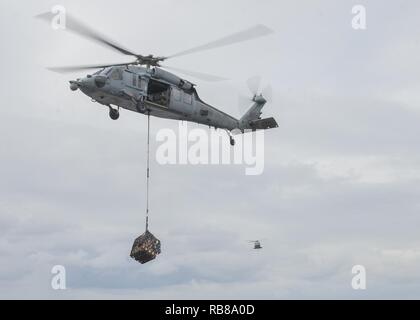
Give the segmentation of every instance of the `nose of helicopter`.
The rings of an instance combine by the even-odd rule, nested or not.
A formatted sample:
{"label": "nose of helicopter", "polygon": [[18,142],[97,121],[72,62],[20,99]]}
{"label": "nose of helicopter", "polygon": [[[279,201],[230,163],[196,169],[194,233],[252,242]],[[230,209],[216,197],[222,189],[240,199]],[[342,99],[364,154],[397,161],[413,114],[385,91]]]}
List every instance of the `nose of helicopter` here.
{"label": "nose of helicopter", "polygon": [[75,80],[75,81],[73,80],[69,81],[70,85],[70,89],[73,91],[76,91],[81,85],[80,81],[79,80],[79,79]]}
{"label": "nose of helicopter", "polygon": [[82,78],[78,78],[77,80],[73,80],[69,81],[70,85],[70,88],[72,91],[76,91],[77,89],[86,90],[90,90],[94,88],[94,82],[91,76],[89,76]]}
{"label": "nose of helicopter", "polygon": [[106,77],[100,76],[95,76],[87,75],[86,77],[77,79],[78,80],[73,80],[69,81],[70,85],[70,89],[75,92],[77,89],[81,89],[83,91],[92,91],[101,88],[105,85],[106,81]]}

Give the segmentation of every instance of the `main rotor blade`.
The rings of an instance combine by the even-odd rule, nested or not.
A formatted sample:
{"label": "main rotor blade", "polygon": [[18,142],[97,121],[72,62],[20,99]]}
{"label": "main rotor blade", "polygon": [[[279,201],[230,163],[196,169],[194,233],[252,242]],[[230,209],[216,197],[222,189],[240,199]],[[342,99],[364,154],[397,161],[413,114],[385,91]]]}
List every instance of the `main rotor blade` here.
{"label": "main rotor blade", "polygon": [[217,76],[199,72],[182,69],[171,67],[164,65],[163,68],[171,70],[187,75],[191,76],[197,79],[201,79],[201,80],[213,82],[222,81],[228,80],[228,79]]}
{"label": "main rotor blade", "polygon": [[53,67],[49,67],[47,68],[48,70],[60,73],[69,73],[79,71],[94,69],[101,69],[113,66],[124,66],[129,64],[131,63],[120,63],[122,64],[118,64],[98,65],[87,65],[71,66]]}
{"label": "main rotor blade", "polygon": [[183,51],[177,53],[167,57],[168,58],[178,57],[181,56],[206,50],[213,49],[230,45],[237,43],[242,42],[261,37],[265,36],[274,32],[274,31],[263,25],[257,25],[243,31],[232,34],[212,42]]}
{"label": "main rotor blade", "polygon": [[[124,48],[120,45],[113,41],[103,36],[67,13],[66,12],[65,19],[65,29],[73,32],[79,35],[89,39],[97,42],[103,45],[114,49],[126,55],[131,55],[136,57],[140,56]],[[38,15],[35,17],[41,19],[47,22],[53,22],[54,14],[50,12],[48,12]]]}

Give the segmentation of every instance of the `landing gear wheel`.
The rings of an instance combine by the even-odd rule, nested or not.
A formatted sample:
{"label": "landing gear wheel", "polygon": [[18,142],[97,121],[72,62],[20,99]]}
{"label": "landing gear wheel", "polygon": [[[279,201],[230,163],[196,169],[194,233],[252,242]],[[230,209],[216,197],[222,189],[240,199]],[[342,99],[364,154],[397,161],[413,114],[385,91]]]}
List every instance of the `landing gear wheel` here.
{"label": "landing gear wheel", "polygon": [[113,120],[117,120],[119,117],[119,111],[116,109],[110,108],[109,113],[110,118]]}
{"label": "landing gear wheel", "polygon": [[230,142],[231,146],[234,146],[235,145],[235,141],[233,137],[230,137]]}

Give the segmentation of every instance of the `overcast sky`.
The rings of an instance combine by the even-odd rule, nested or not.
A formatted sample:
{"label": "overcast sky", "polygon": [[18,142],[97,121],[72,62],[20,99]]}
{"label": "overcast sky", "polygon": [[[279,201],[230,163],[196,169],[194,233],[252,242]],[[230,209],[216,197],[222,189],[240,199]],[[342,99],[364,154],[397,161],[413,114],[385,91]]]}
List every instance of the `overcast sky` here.
{"label": "overcast sky", "polygon": [[[267,1],[162,1],[17,1],[3,0],[0,4],[1,65],[0,158],[0,298],[246,298],[250,299],[309,298],[420,298],[420,239],[419,235],[420,183],[420,5],[418,1],[337,1],[333,0]],[[61,75],[46,70],[45,66],[97,63],[126,62],[126,57],[63,31],[56,31],[33,17],[49,10],[55,4],[64,5],[68,11],[134,51],[146,54],[168,55],[262,22],[276,32],[271,36],[225,48],[172,59],[171,66],[215,74],[231,80],[220,83],[209,83],[193,79],[203,100],[235,116],[239,116],[238,95],[248,94],[245,80],[258,74],[274,89],[273,101],[264,108],[264,115],[276,117],[280,128],[266,132],[264,174],[256,177],[245,176],[243,166],[161,166],[152,161],[151,202],[151,230],[162,242],[162,254],[154,261],[142,266],[129,258],[132,242],[144,230],[146,117],[123,110],[119,121],[110,121],[106,108],[93,103],[83,93],[69,91],[68,81],[86,73]],[[354,31],[351,26],[351,9],[357,3],[367,7],[367,31]],[[365,265],[367,272],[367,291],[354,291],[351,286],[351,269],[356,264]],[[54,291],[51,287],[51,267],[64,264],[67,271],[67,291]],[[152,137],[160,128],[177,128],[178,122],[152,118]],[[245,240],[263,238],[264,250],[254,251]]]}

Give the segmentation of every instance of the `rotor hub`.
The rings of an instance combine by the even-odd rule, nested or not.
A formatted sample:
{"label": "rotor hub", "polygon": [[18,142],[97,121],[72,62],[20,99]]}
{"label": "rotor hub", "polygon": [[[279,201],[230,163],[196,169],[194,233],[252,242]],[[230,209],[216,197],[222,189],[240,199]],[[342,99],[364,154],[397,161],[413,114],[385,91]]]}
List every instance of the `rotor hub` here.
{"label": "rotor hub", "polygon": [[157,57],[151,54],[150,54],[146,56],[138,55],[136,55],[137,59],[136,64],[140,65],[144,65],[156,67],[160,67],[161,66],[159,62],[161,62],[165,60],[167,58],[163,57]]}
{"label": "rotor hub", "polygon": [[256,95],[253,97],[253,101],[259,104],[265,104],[267,101],[263,96],[261,93],[260,95]]}

